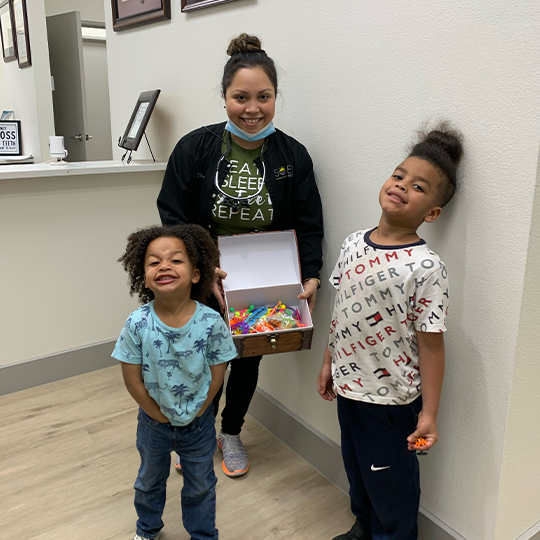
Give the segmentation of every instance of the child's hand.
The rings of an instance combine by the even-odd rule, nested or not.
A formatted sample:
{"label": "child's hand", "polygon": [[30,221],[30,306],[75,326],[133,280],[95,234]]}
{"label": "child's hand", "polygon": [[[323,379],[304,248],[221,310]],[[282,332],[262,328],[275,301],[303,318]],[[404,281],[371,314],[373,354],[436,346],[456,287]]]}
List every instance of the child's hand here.
{"label": "child's hand", "polygon": [[221,280],[226,278],[227,273],[217,266],[215,269],[215,280],[213,290],[215,296],[223,312],[225,311],[226,307],[223,288]]}
{"label": "child's hand", "polygon": [[[409,450],[415,450],[426,451],[433,447],[438,440],[438,432],[436,418],[431,418],[427,416],[421,410],[419,417],[416,430],[407,438]],[[425,439],[425,444],[415,445],[418,438]]]}
{"label": "child's hand", "polygon": [[147,413],[151,418],[160,423],[169,423],[170,421],[167,417],[158,410],[159,411],[153,411],[151,415]]}
{"label": "child's hand", "polygon": [[336,399],[336,395],[333,389],[333,381],[330,364],[324,364],[321,369],[318,379],[317,385],[318,387],[318,391],[322,398],[329,401]]}

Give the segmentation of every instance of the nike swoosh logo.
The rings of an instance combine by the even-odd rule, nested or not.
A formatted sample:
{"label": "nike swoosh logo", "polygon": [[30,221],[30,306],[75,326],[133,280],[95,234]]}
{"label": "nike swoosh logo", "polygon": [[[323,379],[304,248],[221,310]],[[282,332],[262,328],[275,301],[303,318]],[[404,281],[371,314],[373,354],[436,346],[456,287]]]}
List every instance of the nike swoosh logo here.
{"label": "nike swoosh logo", "polygon": [[371,470],[374,471],[378,471],[388,469],[390,468],[390,466],[380,467],[375,467],[374,463],[373,465],[372,463]]}

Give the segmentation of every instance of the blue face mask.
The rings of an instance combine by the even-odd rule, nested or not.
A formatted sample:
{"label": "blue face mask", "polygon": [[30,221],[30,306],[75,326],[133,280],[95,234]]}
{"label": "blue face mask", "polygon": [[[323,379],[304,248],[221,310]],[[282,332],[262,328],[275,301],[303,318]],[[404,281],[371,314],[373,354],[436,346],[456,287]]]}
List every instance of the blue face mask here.
{"label": "blue face mask", "polygon": [[247,133],[241,129],[235,124],[230,120],[226,123],[225,129],[231,133],[244,140],[250,142],[257,141],[263,139],[267,137],[275,132],[275,128],[272,121],[260,131],[254,134]]}

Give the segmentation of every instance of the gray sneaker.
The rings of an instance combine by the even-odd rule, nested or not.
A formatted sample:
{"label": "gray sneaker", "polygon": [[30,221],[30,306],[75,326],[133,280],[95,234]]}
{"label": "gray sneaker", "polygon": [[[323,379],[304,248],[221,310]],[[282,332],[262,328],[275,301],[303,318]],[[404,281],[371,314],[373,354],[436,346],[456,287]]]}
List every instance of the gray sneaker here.
{"label": "gray sneaker", "polygon": [[240,439],[240,435],[229,435],[220,431],[218,438],[218,445],[223,454],[223,459],[222,468],[225,474],[230,477],[242,476],[248,472],[249,468],[249,463],[247,453]]}
{"label": "gray sneaker", "polygon": [[135,536],[133,540],[157,540],[159,536],[159,532],[158,535],[153,539],[149,539],[145,537],[142,537],[137,534]]}
{"label": "gray sneaker", "polygon": [[180,474],[182,474],[182,468],[181,464],[180,457],[177,453],[175,459],[175,470]]}
{"label": "gray sneaker", "polygon": [[361,528],[357,520],[352,527],[348,532],[335,537],[333,540],[370,540],[370,538]]}

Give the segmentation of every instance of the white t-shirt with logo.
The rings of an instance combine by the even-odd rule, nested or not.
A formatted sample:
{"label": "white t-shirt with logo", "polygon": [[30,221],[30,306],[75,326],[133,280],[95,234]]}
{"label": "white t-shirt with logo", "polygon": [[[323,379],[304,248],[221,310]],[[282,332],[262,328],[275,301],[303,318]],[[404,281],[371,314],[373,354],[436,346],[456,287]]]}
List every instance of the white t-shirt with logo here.
{"label": "white t-shirt with logo", "polygon": [[337,290],[330,331],[329,347],[332,357],[332,372],[336,392],[345,398],[384,405],[402,405],[414,401],[421,393],[421,388],[416,332],[446,332],[446,318],[449,298],[446,268],[438,256],[428,248],[423,240],[414,244],[398,246],[382,246],[372,243],[369,236],[374,229],[358,231],[347,237],[342,246],[339,257],[329,281]]}

